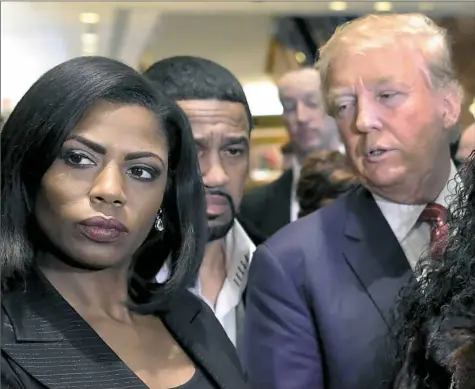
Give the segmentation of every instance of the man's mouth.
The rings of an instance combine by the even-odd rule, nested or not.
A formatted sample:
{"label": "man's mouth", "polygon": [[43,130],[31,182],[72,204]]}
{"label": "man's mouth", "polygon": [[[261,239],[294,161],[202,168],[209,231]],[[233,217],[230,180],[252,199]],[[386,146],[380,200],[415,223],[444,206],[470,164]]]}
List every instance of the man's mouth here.
{"label": "man's mouth", "polygon": [[207,212],[208,216],[218,216],[224,214],[228,211],[229,207],[228,205],[208,204],[207,207]]}
{"label": "man's mouth", "polygon": [[392,149],[379,147],[373,147],[375,148],[371,148],[367,151],[366,156],[369,161],[377,161],[388,154],[388,153],[392,151]]}
{"label": "man's mouth", "polygon": [[206,209],[207,217],[209,221],[214,220],[219,218],[224,220],[229,218],[233,219],[235,213],[233,200],[231,196],[221,190],[211,190],[206,190]]}
{"label": "man's mouth", "polygon": [[226,197],[219,195],[206,195],[206,199],[208,207],[209,206],[225,206],[229,205],[229,201]]}
{"label": "man's mouth", "polygon": [[218,195],[206,195],[207,207],[207,213],[208,217],[216,217],[225,214],[229,212],[230,205],[229,201],[226,197]]}
{"label": "man's mouth", "polygon": [[372,149],[369,151],[369,155],[372,156],[379,156],[386,152],[388,150],[384,149],[379,149],[380,148],[376,149]]}

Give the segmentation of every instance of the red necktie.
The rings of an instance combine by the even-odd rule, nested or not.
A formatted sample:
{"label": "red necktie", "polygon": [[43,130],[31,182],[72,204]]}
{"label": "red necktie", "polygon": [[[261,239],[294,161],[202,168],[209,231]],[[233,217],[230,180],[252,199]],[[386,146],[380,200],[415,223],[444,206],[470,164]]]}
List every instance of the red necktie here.
{"label": "red necktie", "polygon": [[436,203],[429,203],[423,211],[421,217],[421,221],[430,223],[431,229],[430,237],[431,257],[434,259],[439,259],[442,255],[446,248],[448,236],[447,217],[447,209],[443,206]]}

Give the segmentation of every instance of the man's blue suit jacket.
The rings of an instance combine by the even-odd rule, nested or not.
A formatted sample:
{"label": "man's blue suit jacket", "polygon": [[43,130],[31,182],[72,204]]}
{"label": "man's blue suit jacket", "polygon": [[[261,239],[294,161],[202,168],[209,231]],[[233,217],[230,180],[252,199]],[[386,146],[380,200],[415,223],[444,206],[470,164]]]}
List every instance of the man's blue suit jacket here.
{"label": "man's blue suit jacket", "polygon": [[286,226],[258,248],[252,261],[248,284],[244,350],[244,362],[254,389],[372,389],[384,387],[384,380],[397,368],[390,363],[394,353],[392,331],[392,310],[399,291],[413,273],[402,249],[372,196],[366,189],[359,187],[338,199],[331,205]]}

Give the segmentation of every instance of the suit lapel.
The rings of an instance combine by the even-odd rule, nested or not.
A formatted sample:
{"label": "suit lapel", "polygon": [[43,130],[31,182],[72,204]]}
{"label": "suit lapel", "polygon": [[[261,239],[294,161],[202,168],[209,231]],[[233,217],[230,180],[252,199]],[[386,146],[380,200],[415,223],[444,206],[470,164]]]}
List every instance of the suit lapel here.
{"label": "suit lapel", "polygon": [[146,389],[146,387],[103,341],[94,331],[41,275],[35,273],[27,279],[26,288],[4,294],[2,304],[7,317],[2,317],[3,327],[8,319],[13,327],[16,339],[2,339],[2,351],[6,353],[34,378],[50,389],[62,389],[66,388],[87,389],[94,387]]}
{"label": "suit lapel", "polygon": [[[224,350],[223,340],[229,341],[223,331],[224,338],[218,335],[213,329],[213,325],[217,325],[216,329],[220,329],[218,322],[214,323],[209,319],[215,320],[214,316],[211,311],[207,315],[205,310],[195,296],[189,296],[175,303],[183,309],[170,311],[161,316],[163,322],[178,342],[199,367],[213,379],[220,389],[243,389],[245,384],[237,366],[238,361],[232,361],[229,354],[223,351],[219,353],[211,352],[211,350]],[[233,345],[230,343],[231,351]]]}
{"label": "suit lapel", "polygon": [[372,196],[366,189],[360,187],[347,197],[347,220],[345,229],[346,243],[344,250],[345,257],[357,277],[366,290],[369,296],[385,322],[391,329],[391,313],[396,298],[401,288],[409,279],[412,274],[408,261],[400,245]]}
{"label": "suit lapel", "polygon": [[236,349],[239,356],[241,357],[243,356],[243,352],[242,348],[244,340],[244,328],[245,316],[244,295],[236,307],[236,319],[235,317],[236,325]]}

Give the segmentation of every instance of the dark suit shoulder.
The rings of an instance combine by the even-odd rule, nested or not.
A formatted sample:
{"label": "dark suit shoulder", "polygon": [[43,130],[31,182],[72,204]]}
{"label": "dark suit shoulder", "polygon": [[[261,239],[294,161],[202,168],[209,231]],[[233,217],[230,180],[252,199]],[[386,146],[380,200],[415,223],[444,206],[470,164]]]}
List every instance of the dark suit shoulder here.
{"label": "dark suit shoulder", "polygon": [[293,174],[291,170],[287,170],[277,180],[267,185],[249,191],[243,198],[240,208],[241,215],[251,222],[254,227],[265,237],[272,235],[279,229],[290,222]]}
{"label": "dark suit shoulder", "polygon": [[325,236],[338,234],[342,233],[345,223],[349,199],[350,194],[346,194],[338,199],[330,205],[322,208],[285,226],[263,244],[271,251],[276,253],[305,251],[311,248],[316,248],[327,243]]}
{"label": "dark suit shoulder", "polygon": [[250,190],[244,194],[241,204],[241,212],[245,212],[248,208],[257,206],[265,202],[269,192],[268,188],[269,184],[257,187]]}
{"label": "dark suit shoulder", "polygon": [[265,201],[268,196],[275,195],[275,188],[281,189],[288,186],[290,191],[292,184],[293,174],[292,170],[287,170],[282,173],[280,177],[273,181],[269,183],[252,189],[247,192],[244,196],[242,203],[243,205],[252,204],[258,201]]}
{"label": "dark suit shoulder", "polygon": [[256,228],[256,226],[242,215],[237,216],[237,220],[241,225],[244,230],[255,246],[257,246],[261,244],[265,241],[266,237],[263,233]]}

